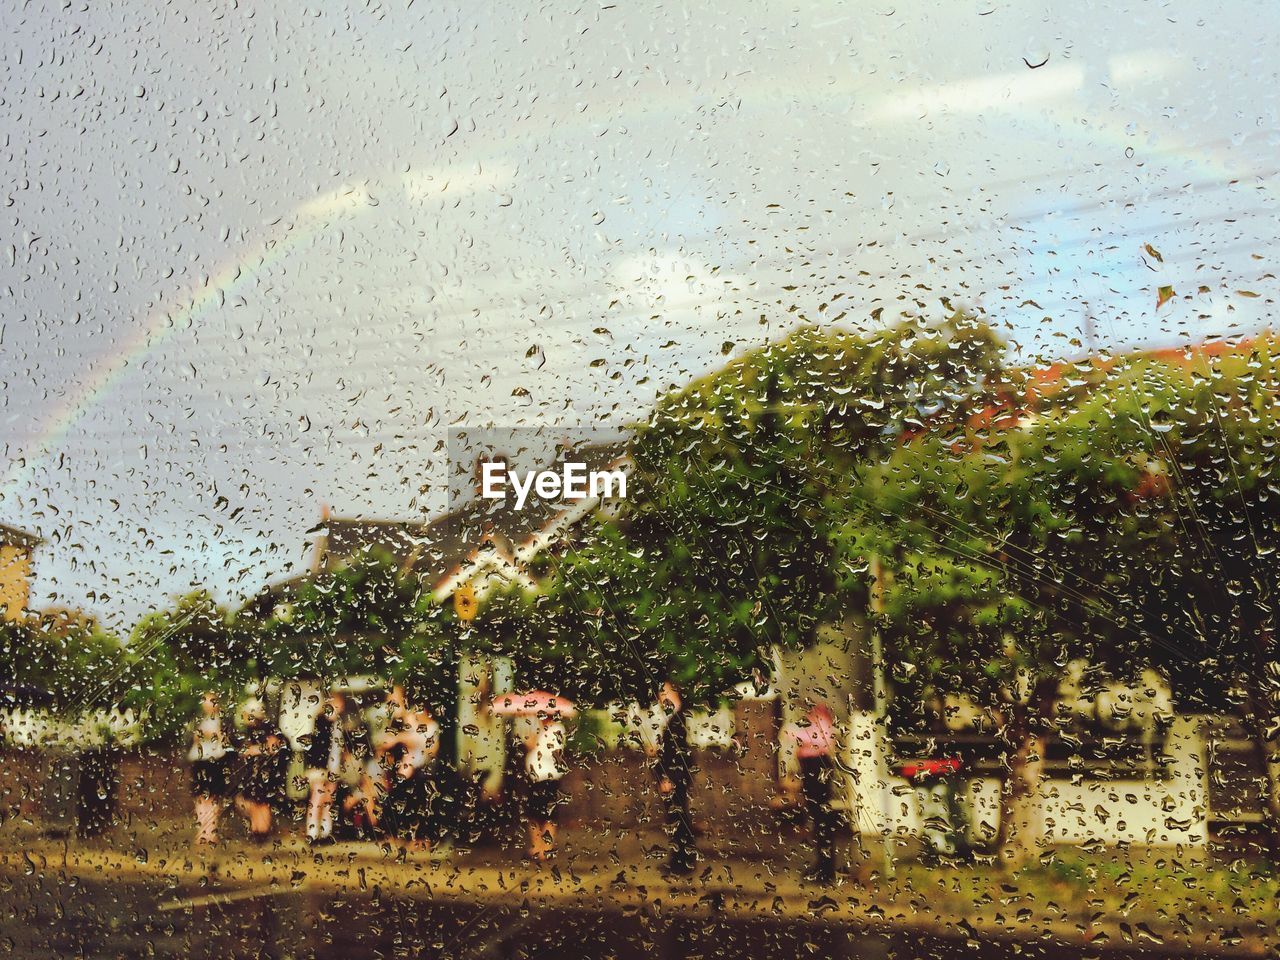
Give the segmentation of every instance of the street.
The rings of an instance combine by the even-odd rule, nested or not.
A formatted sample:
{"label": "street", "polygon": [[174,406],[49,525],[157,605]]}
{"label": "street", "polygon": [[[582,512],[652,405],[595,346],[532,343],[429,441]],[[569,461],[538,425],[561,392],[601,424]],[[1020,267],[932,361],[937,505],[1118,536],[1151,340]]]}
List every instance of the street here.
{"label": "street", "polygon": [[[140,833],[119,829],[96,841],[50,838],[12,823],[0,831],[0,917],[0,954],[21,957],[134,957],[554,956],[568,950],[581,959],[634,957],[887,956],[940,960],[950,957],[1080,957],[1267,956],[1274,919],[1273,889],[1266,881],[1239,878],[1221,887],[1226,871],[1164,859],[1134,857],[1120,876],[1104,872],[1114,860],[1066,861],[1055,870],[1009,875],[986,863],[963,869],[902,864],[893,878],[848,873],[830,888],[804,883],[786,858],[746,861],[709,854],[692,878],[670,881],[659,871],[661,834],[629,838],[630,847],[602,846],[593,832],[567,845],[563,858],[549,869],[522,863],[514,850],[491,847],[433,855],[397,852],[369,842],[343,842],[317,851],[291,832],[265,848],[230,839],[211,852],[194,852],[175,824],[139,823]],[[1071,871],[1101,877],[1083,887],[1066,879]]]}
{"label": "street", "polygon": [[400,893],[331,894],[262,887],[216,893],[199,881],[168,885],[100,880],[63,884],[53,877],[5,877],[0,935],[4,954],[19,957],[73,956],[91,958],[317,958],[408,956],[452,958],[521,958],[571,956],[574,960],[705,957],[723,960],[769,956],[802,956],[928,960],[974,957],[997,959],[1031,955],[1049,960],[1089,956],[1161,958],[1187,955],[1148,947],[1090,950],[1074,947],[869,932],[859,926],[762,915],[748,919],[667,914],[659,897],[643,908],[531,909],[514,898],[486,905],[430,901]]}

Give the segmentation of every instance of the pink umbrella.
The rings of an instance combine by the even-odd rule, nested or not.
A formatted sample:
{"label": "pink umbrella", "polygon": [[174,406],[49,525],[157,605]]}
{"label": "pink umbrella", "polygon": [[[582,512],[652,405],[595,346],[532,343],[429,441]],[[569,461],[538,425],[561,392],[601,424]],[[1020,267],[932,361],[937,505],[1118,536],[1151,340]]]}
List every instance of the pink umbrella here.
{"label": "pink umbrella", "polygon": [[803,724],[788,724],[783,733],[797,740],[797,756],[802,758],[830,756],[838,749],[838,738],[834,726],[834,718],[829,708],[824,704],[815,705],[809,712]]}
{"label": "pink umbrella", "polygon": [[491,713],[500,716],[531,716],[538,715],[567,717],[576,714],[576,705],[570,699],[545,691],[535,690],[526,692],[501,694],[492,698],[489,707]]}

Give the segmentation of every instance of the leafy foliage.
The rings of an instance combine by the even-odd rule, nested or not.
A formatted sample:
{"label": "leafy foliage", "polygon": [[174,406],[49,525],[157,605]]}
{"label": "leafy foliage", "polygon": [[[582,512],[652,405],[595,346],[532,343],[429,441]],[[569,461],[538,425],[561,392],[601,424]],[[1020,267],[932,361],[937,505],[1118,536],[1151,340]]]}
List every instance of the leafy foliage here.
{"label": "leafy foliage", "polygon": [[92,621],[56,628],[34,621],[16,623],[0,622],[0,670],[8,677],[7,685],[16,697],[31,696],[38,700],[46,700],[57,711],[72,713],[88,708],[109,707],[119,704],[125,696],[129,658],[120,642]]}

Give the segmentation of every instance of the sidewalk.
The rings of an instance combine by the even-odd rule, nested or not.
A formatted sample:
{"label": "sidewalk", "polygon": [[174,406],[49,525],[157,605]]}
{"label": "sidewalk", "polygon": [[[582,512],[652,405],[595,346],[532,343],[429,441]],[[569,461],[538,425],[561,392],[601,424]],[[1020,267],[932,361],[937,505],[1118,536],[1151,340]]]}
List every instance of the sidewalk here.
{"label": "sidewalk", "polygon": [[718,858],[702,862],[693,878],[668,881],[661,873],[666,837],[656,830],[629,837],[601,836],[582,828],[567,836],[555,865],[544,867],[521,863],[518,850],[488,847],[444,853],[406,852],[370,842],[350,842],[312,849],[292,830],[262,847],[231,838],[211,851],[192,850],[186,823],[136,824],[95,840],[50,839],[27,823],[0,828],[0,872],[62,872],[94,879],[113,878],[122,883],[170,882],[196,898],[174,901],[173,909],[282,891],[371,892],[481,904],[510,904],[514,896],[531,909],[560,908],[605,913],[633,910],[753,919],[765,917],[949,937],[1028,941],[1046,938],[1096,949],[1157,945],[1164,951],[1263,957],[1280,943],[1275,881],[1185,865],[1161,856],[1133,862],[1110,859],[1056,861],[1047,868],[1009,875],[991,866],[949,867],[901,866],[888,880],[864,868],[865,885],[848,873],[830,888],[805,884],[800,877],[809,850],[751,860]]}

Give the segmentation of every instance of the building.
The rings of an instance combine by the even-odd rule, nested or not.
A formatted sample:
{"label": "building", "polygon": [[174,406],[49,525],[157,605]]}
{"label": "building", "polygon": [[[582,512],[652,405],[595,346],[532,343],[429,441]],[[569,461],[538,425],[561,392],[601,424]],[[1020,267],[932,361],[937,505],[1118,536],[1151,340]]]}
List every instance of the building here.
{"label": "building", "polygon": [[34,549],[43,541],[35,535],[10,526],[0,524],[0,614],[6,622],[19,622],[26,618],[29,597],[29,587]]}
{"label": "building", "polygon": [[[538,555],[567,546],[580,522],[613,508],[613,504],[598,497],[553,501],[532,498],[518,511],[509,500],[485,500],[476,495],[463,501],[457,508],[429,521],[345,517],[325,511],[312,533],[311,565],[307,574],[268,586],[248,603],[248,609],[266,617],[304,582],[339,569],[371,551],[392,557],[402,571],[428,585],[439,602],[447,602],[460,587],[469,586],[478,599],[511,583],[533,588],[537,581],[529,565]],[[509,690],[509,664],[470,662],[460,670],[458,694],[457,757],[465,770],[500,772],[504,747],[503,724],[478,708],[485,693]],[[308,730],[321,699],[318,685],[302,681],[287,684],[281,695],[281,728],[296,743]],[[548,468],[555,469],[564,462],[584,463],[588,470],[628,470],[623,441],[568,449]]]}
{"label": "building", "polygon": [[[432,521],[369,519],[326,514],[314,530],[311,575],[338,568],[364,552],[381,551],[394,557],[403,571],[414,573],[430,586],[437,599],[445,601],[460,587],[469,583],[479,596],[508,583],[535,585],[527,566],[534,558],[563,540],[578,523],[608,505],[591,496],[569,501],[531,500],[518,511],[509,500],[485,501],[476,496]],[[572,453],[573,462],[583,462],[588,469],[628,469],[622,442],[586,446]],[[565,454],[553,467],[570,458]]]}
{"label": "building", "polygon": [[[718,737],[722,749],[737,751],[734,767],[752,773],[733,782],[733,793],[751,791],[756,808],[778,787],[796,789],[794,744],[778,734],[784,724],[802,719],[808,703],[824,701],[834,706],[844,739],[840,804],[853,829],[868,839],[887,834],[906,846],[937,830],[940,786],[908,773],[930,758],[964,757],[963,775],[955,778],[969,822],[969,840],[980,845],[994,834],[999,818],[999,794],[1003,777],[1002,746],[966,703],[942,704],[928,725],[913,730],[892,721],[893,705],[876,710],[873,643],[865,622],[829,625],[813,650],[776,655],[775,683],[767,701],[740,705],[736,712],[693,725],[691,735],[704,748]],[[1214,718],[1177,713],[1167,681],[1156,676],[1132,689],[1115,686],[1089,694],[1061,690],[1062,724],[1046,736],[1040,769],[1044,782],[1032,814],[1045,841],[1058,844],[1119,843],[1204,849],[1226,827],[1257,820],[1256,771],[1249,766],[1246,741],[1236,730],[1219,731]],[[525,511],[477,498],[430,522],[324,517],[314,531],[313,574],[338,568],[371,548],[386,552],[422,579],[442,602],[467,583],[479,596],[506,583],[535,584],[530,561],[573,541],[575,526],[605,506],[591,499],[567,504],[531,503]],[[504,726],[477,708],[486,693],[510,690],[510,672],[502,663],[466,663],[458,682],[457,759],[467,773],[500,772],[504,764]],[[1065,373],[1035,378],[1036,390],[980,413],[973,425],[1015,429],[1035,412]],[[1230,798],[1214,782],[1228,749],[1241,759]],[[591,457],[601,466],[623,462],[621,448],[600,448]]]}

